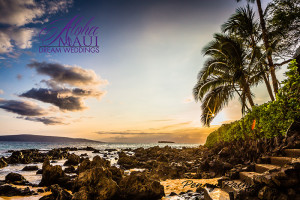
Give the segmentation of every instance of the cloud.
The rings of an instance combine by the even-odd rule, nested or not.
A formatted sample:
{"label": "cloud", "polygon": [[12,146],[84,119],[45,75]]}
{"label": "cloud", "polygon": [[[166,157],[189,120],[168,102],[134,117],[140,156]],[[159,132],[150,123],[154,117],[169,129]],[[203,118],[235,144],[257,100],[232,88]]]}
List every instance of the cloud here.
{"label": "cloud", "polygon": [[[62,11],[66,12],[71,5],[73,4],[73,0],[59,0],[49,1],[43,0],[39,1],[29,0],[16,1],[6,0],[0,0],[0,23],[5,24],[17,26],[22,26],[31,23],[40,22],[42,17],[47,14],[54,14],[58,12]],[[43,20],[43,21],[47,21],[47,18]]]}
{"label": "cloud", "polygon": [[35,34],[35,29],[30,28],[23,27],[31,23],[39,23],[48,21],[48,16],[61,11],[68,11],[68,8],[72,5],[73,1],[71,0],[61,0],[49,1],[43,0],[39,1],[29,0],[16,1],[8,0],[0,0],[0,26],[5,27],[0,29],[0,53],[8,53],[13,51],[15,47],[22,49],[32,48],[32,39]]}
{"label": "cloud", "polygon": [[0,94],[4,94],[4,91],[0,89]]}
{"label": "cloud", "polygon": [[25,116],[39,116],[47,114],[45,110],[34,103],[29,101],[25,101],[9,100],[0,99],[0,108],[1,108],[9,112],[10,112]]}
{"label": "cloud", "polygon": [[28,63],[28,67],[35,69],[37,73],[51,77],[51,81],[53,81],[58,84],[68,84],[71,86],[77,86],[96,85],[100,85],[100,84],[104,85],[108,83],[106,80],[101,80],[93,70],[90,70],[84,69],[78,66],[74,66],[64,65],[58,63],[54,63],[40,62],[34,61],[29,64]]}
{"label": "cloud", "polygon": [[64,123],[62,118],[52,117],[18,117],[16,118],[27,120],[29,121],[40,122],[44,123],[46,125],[57,125],[66,124]]}
{"label": "cloud", "polygon": [[40,107],[36,104],[32,102],[28,101],[7,100],[3,99],[0,98],[0,108],[8,112],[14,113],[20,115],[16,117],[19,119],[29,120],[27,121],[41,122],[46,125],[55,125],[66,124],[63,118],[44,116],[49,114],[49,112],[44,109]]}
{"label": "cloud", "polygon": [[20,97],[25,97],[35,99],[46,103],[50,103],[58,107],[63,110],[76,111],[82,110],[86,108],[83,103],[82,98],[74,96],[64,96],[59,93],[59,91],[57,91],[50,89],[43,88],[35,89],[37,88],[32,88],[32,89],[20,95]]}

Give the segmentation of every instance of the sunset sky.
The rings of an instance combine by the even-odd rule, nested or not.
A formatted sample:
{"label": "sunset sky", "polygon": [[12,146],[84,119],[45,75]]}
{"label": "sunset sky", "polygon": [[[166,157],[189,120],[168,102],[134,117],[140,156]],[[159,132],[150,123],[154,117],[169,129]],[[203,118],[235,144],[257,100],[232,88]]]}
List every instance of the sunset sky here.
{"label": "sunset sky", "polygon": [[[220,27],[234,12],[237,7],[245,5],[246,1],[237,4],[235,0],[142,0],[95,0],[91,1],[77,0],[36,1],[30,0],[20,1],[0,0],[0,135],[21,134],[34,134],[84,138],[110,142],[156,142],[160,140],[170,140],[179,143],[204,143],[207,135],[221,124],[241,117],[240,105],[237,100],[232,101],[227,108],[218,115],[210,128],[202,127],[200,120],[200,104],[195,103],[192,96],[192,91],[198,73],[205,59],[201,53],[202,48],[212,39],[214,33],[220,31]],[[84,23],[93,18],[92,24],[99,27],[98,45],[101,47],[99,53],[40,53],[38,47],[42,45],[38,33],[55,20],[61,19],[66,23],[75,16],[83,17]],[[256,94],[255,102],[260,104],[269,100],[266,89],[260,86],[254,90]],[[283,80],[284,66],[278,73],[279,80]]]}

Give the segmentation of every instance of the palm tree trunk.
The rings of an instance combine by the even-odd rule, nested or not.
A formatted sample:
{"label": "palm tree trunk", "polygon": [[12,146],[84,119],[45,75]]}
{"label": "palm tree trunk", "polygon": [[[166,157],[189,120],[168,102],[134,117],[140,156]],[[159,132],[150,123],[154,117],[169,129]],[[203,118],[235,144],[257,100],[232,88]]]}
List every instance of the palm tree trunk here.
{"label": "palm tree trunk", "polygon": [[275,100],[272,90],[271,86],[267,78],[265,73],[263,73],[263,78],[265,83],[270,97],[273,102]]}
{"label": "palm tree trunk", "polygon": [[[263,14],[263,12],[261,4],[261,0],[256,0],[257,5],[258,9],[259,16],[260,18],[260,23],[262,30],[262,35],[264,44],[266,51],[268,51],[270,46],[269,43],[268,35],[268,31],[267,31],[265,22]],[[275,72],[275,68],[271,54],[268,54],[267,52],[267,58],[269,66],[270,73],[272,78],[272,83],[275,95],[276,94],[278,93],[278,83]]]}
{"label": "palm tree trunk", "polygon": [[251,106],[251,107],[255,106],[253,99],[251,95],[250,91],[249,89],[246,93],[246,95],[248,99],[249,103]]}
{"label": "palm tree trunk", "polygon": [[241,87],[246,95],[247,99],[248,99],[249,103],[251,106],[251,107],[255,106],[253,99],[251,95],[251,93],[249,85],[243,76],[241,79],[241,86],[243,87]]}

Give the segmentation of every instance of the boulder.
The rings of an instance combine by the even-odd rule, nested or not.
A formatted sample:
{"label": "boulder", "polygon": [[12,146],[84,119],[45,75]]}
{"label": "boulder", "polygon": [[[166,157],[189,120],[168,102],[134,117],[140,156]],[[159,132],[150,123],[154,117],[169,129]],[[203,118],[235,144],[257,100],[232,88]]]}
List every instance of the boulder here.
{"label": "boulder", "polygon": [[7,162],[2,158],[0,158],[0,168],[6,167],[7,166]]}
{"label": "boulder", "polygon": [[120,186],[122,199],[139,200],[155,200],[160,199],[165,195],[164,192],[164,187],[158,181],[152,180],[145,174],[140,172],[132,172],[129,176],[122,179],[119,185]]}
{"label": "boulder", "polygon": [[62,189],[59,185],[55,184],[50,186],[50,191],[51,189],[52,194],[45,196],[39,199],[42,200],[70,200],[72,199],[72,195],[64,189]]}
{"label": "boulder", "polygon": [[78,155],[72,154],[68,156],[68,160],[64,163],[64,166],[77,165],[78,165],[80,161],[80,157]]}
{"label": "boulder", "polygon": [[29,187],[27,187],[23,189],[14,187],[10,185],[3,185],[1,186],[0,187],[0,196],[21,196],[32,195],[33,193],[34,192],[30,190]]}
{"label": "boulder", "polygon": [[114,166],[110,167],[109,169],[112,174],[112,178],[115,182],[119,184],[119,183],[122,179],[122,177],[124,173],[124,171]]}
{"label": "boulder", "polygon": [[118,164],[122,167],[126,169],[136,168],[138,163],[138,161],[132,157],[127,155],[123,152],[121,152],[120,151],[119,156]]}
{"label": "boulder", "polygon": [[259,189],[258,198],[261,199],[266,200],[270,200],[275,199],[275,198],[277,194],[277,193],[276,189],[268,187],[269,186],[264,186],[260,191]]}
{"label": "boulder", "polygon": [[42,186],[50,186],[50,185],[58,183],[58,180],[63,177],[65,177],[65,173],[63,172],[62,167],[58,165],[54,166],[50,165],[50,164],[49,160],[45,160],[43,164],[42,171],[43,171],[42,175],[42,179],[39,185]]}
{"label": "boulder", "polygon": [[84,172],[86,170],[97,167],[110,167],[110,163],[109,161],[104,159],[97,155],[97,156],[94,157],[92,161],[91,161],[87,158],[83,160],[80,164],[78,168],[78,173]]}
{"label": "boulder", "polygon": [[116,182],[112,179],[112,175],[110,171],[109,170],[102,167],[98,167],[90,169],[89,169],[83,172],[79,173],[79,175],[76,179],[74,184],[73,195],[74,193],[73,200],[83,200],[96,199],[107,200],[118,199],[119,193],[119,188]]}
{"label": "boulder", "polygon": [[21,170],[24,171],[37,171],[38,170],[38,166],[36,165],[32,165],[34,166],[26,166]]}
{"label": "boulder", "polygon": [[76,171],[74,167],[75,166],[70,166],[66,168],[65,168],[64,172],[67,173],[75,173]]}
{"label": "boulder", "polygon": [[5,181],[8,183],[19,184],[19,185],[23,183],[26,183],[27,182],[25,178],[20,174],[11,172],[11,174],[10,172],[7,176],[6,174]]}

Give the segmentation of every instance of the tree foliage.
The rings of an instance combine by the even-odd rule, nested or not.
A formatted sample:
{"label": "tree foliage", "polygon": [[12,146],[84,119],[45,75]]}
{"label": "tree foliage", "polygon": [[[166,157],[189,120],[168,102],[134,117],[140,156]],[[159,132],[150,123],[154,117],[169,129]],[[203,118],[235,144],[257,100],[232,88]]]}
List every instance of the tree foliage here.
{"label": "tree foliage", "polygon": [[[282,82],[283,86],[280,90],[275,101],[268,102],[259,106],[255,106],[251,112],[250,112],[240,120],[227,124],[222,125],[220,128],[213,132],[207,137],[206,146],[210,147],[220,141],[244,140],[250,138],[254,139],[261,138],[271,138],[278,135],[285,135],[288,128],[293,121],[297,119],[298,121],[300,118],[300,76],[297,70],[297,64],[294,59],[289,65],[288,70],[285,74],[288,78]],[[255,126],[253,130],[252,129],[253,123],[255,119]]]}

